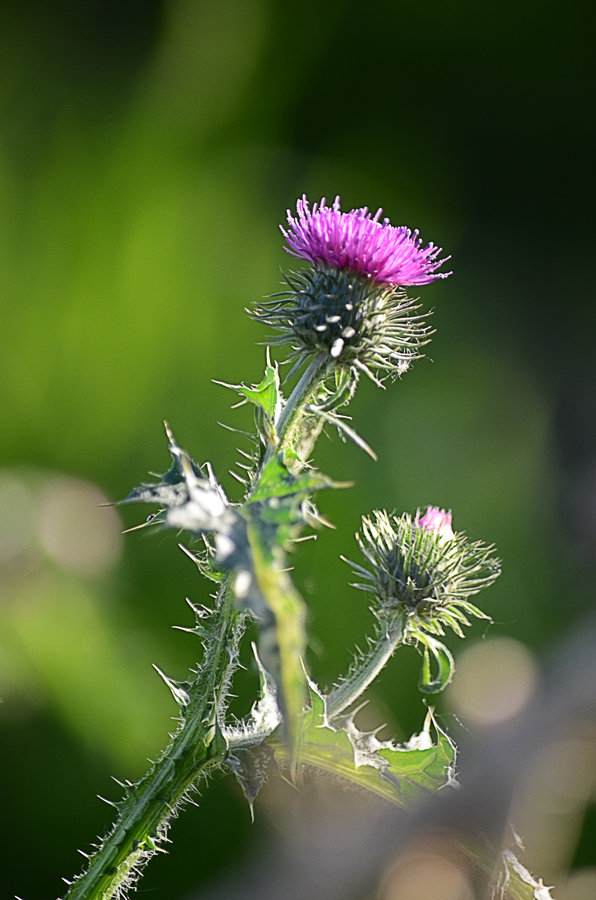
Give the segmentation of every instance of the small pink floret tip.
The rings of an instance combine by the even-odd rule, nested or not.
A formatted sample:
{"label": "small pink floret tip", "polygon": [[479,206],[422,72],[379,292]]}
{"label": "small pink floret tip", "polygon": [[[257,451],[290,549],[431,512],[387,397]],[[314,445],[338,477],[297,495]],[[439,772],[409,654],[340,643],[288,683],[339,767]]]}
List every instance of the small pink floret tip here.
{"label": "small pink floret tip", "polygon": [[395,286],[424,285],[436,279],[448,277],[452,272],[435,272],[450,256],[437,259],[442,249],[430,243],[424,247],[418,232],[403,226],[392,226],[387,218],[380,222],[381,208],[373,216],[366,207],[341,213],[339,195],[332,205],[327,207],[325,197],[311,208],[305,195],[296,204],[297,216],[287,211],[288,228],[280,227],[287,244],[286,251],[295,256],[306,259],[314,264],[321,263],[352,271],[376,282]]}
{"label": "small pink floret tip", "polygon": [[423,516],[417,516],[416,520],[416,524],[426,530],[435,532],[447,539],[453,539],[455,535],[452,529],[452,513],[439,508],[429,506]]}

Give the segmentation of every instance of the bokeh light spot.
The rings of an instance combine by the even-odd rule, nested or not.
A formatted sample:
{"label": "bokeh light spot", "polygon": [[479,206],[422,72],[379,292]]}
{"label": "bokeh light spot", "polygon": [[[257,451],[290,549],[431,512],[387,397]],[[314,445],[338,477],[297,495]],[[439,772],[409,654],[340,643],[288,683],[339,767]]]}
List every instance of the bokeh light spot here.
{"label": "bokeh light spot", "polygon": [[497,638],[481,642],[465,650],[458,656],[456,676],[449,688],[448,695],[452,708],[465,719],[466,724],[486,727],[500,724],[516,715],[527,705],[534,693],[538,680],[538,666],[529,649],[521,642],[508,638]]}
{"label": "bokeh light spot", "polygon": [[475,894],[464,865],[460,862],[450,846],[441,840],[436,847],[425,841],[411,848],[391,867],[384,881],[380,895],[381,900],[459,900],[474,900]]}
{"label": "bokeh light spot", "polygon": [[87,481],[67,476],[57,476],[50,479],[41,492],[39,500],[38,527],[39,540],[48,555],[65,568],[79,574],[88,575],[100,574],[110,569],[119,559],[122,549],[121,520],[114,508],[106,505],[110,502],[98,487]]}

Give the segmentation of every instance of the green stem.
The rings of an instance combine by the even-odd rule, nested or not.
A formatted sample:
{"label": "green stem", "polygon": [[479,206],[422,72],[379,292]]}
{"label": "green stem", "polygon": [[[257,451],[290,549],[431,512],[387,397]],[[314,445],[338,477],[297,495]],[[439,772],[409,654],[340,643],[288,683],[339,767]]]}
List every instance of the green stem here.
{"label": "green stem", "polygon": [[327,358],[326,353],[319,353],[312,360],[296,384],[284,406],[277,427],[278,433],[281,440],[291,430],[291,426],[299,415],[303,407],[309,400],[316,385],[320,380],[320,375]]}
{"label": "green stem", "polygon": [[386,625],[384,634],[376,637],[370,652],[356,660],[345,680],[332,690],[326,699],[326,709],[327,717],[331,720],[350,708],[379,674],[403,640],[406,622],[403,614],[396,614]]}
{"label": "green stem", "polygon": [[176,806],[201,774],[222,762],[226,752],[226,745],[218,731],[217,714],[224,699],[233,673],[238,665],[238,645],[244,630],[244,616],[234,608],[231,593],[224,585],[219,596],[218,619],[209,648],[209,664],[203,666],[189,690],[189,702],[183,709],[184,718],[170,745],[142,780],[128,789],[125,797],[117,806],[119,815],[110,833],[106,836],[97,852],[89,857],[89,865],[85,872],[70,884],[63,900],[110,900],[127,881],[138,876],[140,870],[157,851],[167,832],[169,820]]}
{"label": "green stem", "polygon": [[276,426],[280,444],[275,448],[271,447],[265,459],[265,463],[276,453],[292,448],[302,461],[293,468],[301,468],[303,463],[307,459],[324,424],[323,418],[317,422],[306,436],[300,441],[298,437],[302,420],[309,415],[307,409],[317,389],[327,376],[327,354],[319,353],[312,360],[296,384],[284,406]]}

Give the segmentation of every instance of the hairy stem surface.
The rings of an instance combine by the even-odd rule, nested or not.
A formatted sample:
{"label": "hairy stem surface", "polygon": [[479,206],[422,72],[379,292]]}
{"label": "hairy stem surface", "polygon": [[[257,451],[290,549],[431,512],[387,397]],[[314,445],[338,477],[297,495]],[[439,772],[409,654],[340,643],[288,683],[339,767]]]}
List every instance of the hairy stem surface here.
{"label": "hairy stem surface", "polygon": [[345,680],[332,690],[326,699],[326,709],[327,717],[331,720],[347,710],[351,707],[382,670],[403,640],[406,621],[403,614],[397,614],[386,626],[384,634],[376,636],[374,641],[371,645],[371,651],[355,661]]}
{"label": "hairy stem surface", "polygon": [[199,776],[207,769],[220,763],[225,755],[226,746],[218,731],[217,716],[220,703],[238,663],[238,645],[244,629],[243,615],[234,608],[231,592],[224,586],[219,594],[208,657],[188,691],[188,703],[181,708],[183,716],[180,727],[168,748],[139,783],[127,787],[125,798],[116,805],[119,811],[118,819],[96,853],[90,856],[88,869],[71,884],[63,900],[109,900],[137,876],[143,866],[155,853],[166,836],[169,820],[176,806]]}

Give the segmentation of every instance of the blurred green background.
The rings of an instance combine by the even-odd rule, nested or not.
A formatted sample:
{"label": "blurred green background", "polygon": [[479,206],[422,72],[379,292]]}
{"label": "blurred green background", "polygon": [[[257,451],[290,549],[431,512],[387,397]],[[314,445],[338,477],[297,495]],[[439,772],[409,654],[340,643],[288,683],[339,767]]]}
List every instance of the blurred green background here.
{"label": "blurred green background", "polygon": [[[119,796],[109,777],[138,778],[165,742],[175,709],[150,663],[179,678],[196,659],[198,645],[169,626],[191,621],[184,596],[203,603],[209,593],[169,533],[119,533],[142,519],[145,510],[102,507],[169,463],[161,421],[167,417],[179,441],[200,462],[208,459],[234,497],[235,438],[218,421],[246,428],[250,417],[212,380],[257,382],[264,364],[263,333],[242,308],[279,287],[281,267],[291,267],[277,227],[298,196],[342,196],[343,208],[381,206],[394,224],[408,224],[453,255],[454,277],[419,290],[437,331],[426,359],[384,393],[364,383],[352,408],[357,428],[379,453],[378,464],[334,436],[320,443],[321,468],[354,488],[321,498],[321,509],[338,527],[299,549],[296,574],[310,610],[311,667],[324,685],[344,669],[369,620],[364,596],[348,587],[349,573],[338,554],[352,555],[360,515],[379,505],[413,512],[428,503],[453,508],[456,528],[498,544],[504,575],[482,602],[496,622],[487,635],[515,637],[537,661],[588,608],[596,539],[595,316],[592,294],[593,47],[583,4],[435,2],[422,4],[241,0],[22,2],[0,7],[0,411],[0,756],[2,896],[46,900],[61,893],[61,878],[81,869],[77,852],[111,824],[111,810],[94,795]],[[250,854],[271,828],[259,812],[254,826],[232,780],[218,781],[173,827],[173,852],[152,862],[141,889],[174,900]],[[376,718],[402,738],[421,726],[424,710],[414,688],[420,663],[412,650],[387,669],[375,693]],[[557,865],[595,865],[588,811],[582,839]],[[239,711],[250,701],[239,684]]]}

